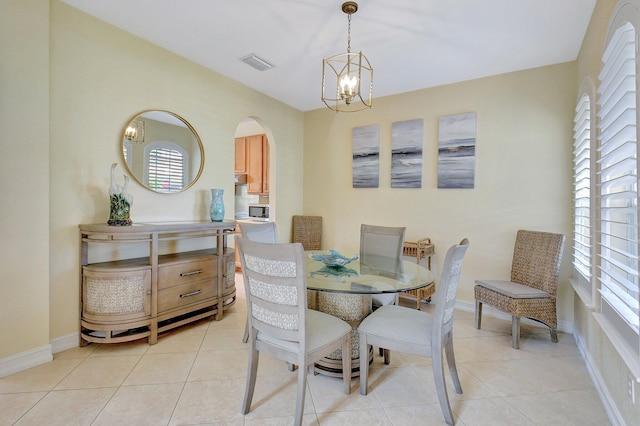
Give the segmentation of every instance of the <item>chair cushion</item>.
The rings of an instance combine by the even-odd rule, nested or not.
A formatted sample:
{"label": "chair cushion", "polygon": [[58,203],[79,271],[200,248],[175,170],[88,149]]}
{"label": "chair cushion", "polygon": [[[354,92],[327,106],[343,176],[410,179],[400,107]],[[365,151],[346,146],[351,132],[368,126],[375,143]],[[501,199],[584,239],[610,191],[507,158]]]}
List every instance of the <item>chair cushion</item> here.
{"label": "chair cushion", "polygon": [[381,294],[373,294],[372,297],[372,306],[376,308],[382,306],[387,305],[391,305],[395,304],[396,300],[396,294],[383,293]]}
{"label": "chair cushion", "polygon": [[[333,343],[339,340],[352,330],[351,326],[346,322],[334,316],[307,308],[306,315],[308,348],[309,352],[313,352],[323,347]],[[257,339],[282,348],[293,353],[299,353],[299,347],[298,343],[279,339],[264,333],[258,333]]]}
{"label": "chair cushion", "polygon": [[419,310],[393,305],[385,305],[376,310],[362,321],[358,328],[358,332],[386,339],[390,339],[402,342],[429,347],[431,346],[431,339],[433,319],[432,315]]}
{"label": "chair cushion", "polygon": [[520,299],[545,298],[551,298],[550,294],[544,291],[521,284],[509,281],[495,280],[476,280],[475,283],[480,286],[504,295],[511,298]]}

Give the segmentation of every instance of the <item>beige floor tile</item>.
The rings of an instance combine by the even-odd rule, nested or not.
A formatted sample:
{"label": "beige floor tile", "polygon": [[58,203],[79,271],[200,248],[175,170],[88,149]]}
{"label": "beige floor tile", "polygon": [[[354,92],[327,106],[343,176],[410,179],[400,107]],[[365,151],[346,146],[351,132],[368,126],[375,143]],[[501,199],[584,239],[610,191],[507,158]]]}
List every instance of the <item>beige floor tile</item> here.
{"label": "beige floor tile", "polygon": [[221,422],[235,422],[243,419],[241,412],[241,405],[244,389],[244,379],[231,379],[227,380],[216,380],[192,382],[186,383],[168,425],[203,424]]}
{"label": "beige floor tile", "polygon": [[[446,423],[439,404],[433,404],[413,405],[401,407],[393,407],[385,408],[384,410],[393,425],[414,426],[435,426],[446,425]],[[464,426],[461,422],[457,420],[454,413],[454,418],[457,426]]]}
{"label": "beige floor tile", "polygon": [[[213,320],[209,324],[209,330],[222,329],[226,329],[230,328],[235,329],[241,329],[244,331],[247,316],[245,311],[240,312],[226,312],[222,320],[218,321]],[[242,303],[246,303],[243,300]]]}
{"label": "beige floor tile", "polygon": [[593,388],[593,384],[583,361],[579,356],[563,356],[559,357],[540,358],[513,361],[512,364],[534,377],[552,391],[558,391],[580,389]]}
{"label": "beige floor tile", "polygon": [[[297,396],[297,370],[296,374],[292,374],[288,376],[278,376],[258,377],[256,381],[255,389],[250,411],[246,416],[247,419],[265,418],[285,416],[294,416]],[[315,412],[313,401],[307,385],[304,408],[304,414],[310,414]],[[239,399],[236,404],[240,407],[243,399]],[[244,385],[242,389],[244,393]]]}
{"label": "beige floor tile", "polygon": [[79,358],[64,358],[55,359],[51,362],[46,363],[0,379],[0,394],[23,392],[46,391],[52,390],[55,386],[81,364],[84,360]]}
{"label": "beige floor tile", "polygon": [[184,352],[196,352],[200,349],[208,328],[208,324],[203,322],[202,326],[186,330],[176,329],[160,337],[155,345],[150,345],[145,353],[147,354],[169,353]]}
{"label": "beige floor tile", "polygon": [[194,381],[237,378],[242,379],[246,377],[248,365],[247,354],[247,349],[232,349],[224,351],[202,351],[198,353],[192,368],[189,374],[188,381]]}
{"label": "beige floor tile", "polygon": [[243,329],[235,328],[230,329],[222,328],[212,328],[207,331],[200,350],[203,351],[219,350],[240,349],[248,347],[247,344],[242,342]]}
{"label": "beige floor tile", "polygon": [[100,345],[96,344],[90,344],[85,346],[81,347],[72,348],[61,352],[59,352],[53,355],[54,359],[77,358],[86,358],[92,355],[97,349]]}
{"label": "beige floor tile", "polygon": [[[286,416],[284,417],[263,418],[255,419],[245,419],[243,424],[246,426],[290,426],[294,421],[294,416]],[[307,414],[303,415],[302,424],[304,426],[318,426],[319,424],[316,414]]]}
{"label": "beige floor tile", "polygon": [[92,424],[92,426],[130,425],[142,426],[147,425],[164,425],[168,424],[183,387],[183,383],[174,383],[170,384],[159,384],[136,386],[121,386]]}
{"label": "beige floor tile", "polygon": [[309,389],[313,400],[313,404],[317,413],[323,413],[335,411],[348,411],[352,410],[377,409],[382,407],[373,395],[361,395],[359,392],[359,378],[352,379],[351,384],[351,391],[349,395],[345,394],[343,390],[343,382],[341,378],[331,377],[323,375],[308,375]]}
{"label": "beige floor tile", "polygon": [[44,397],[48,393],[44,392],[31,392],[27,393],[21,393],[0,395],[0,426],[7,426],[12,425],[22,416]]}
{"label": "beige floor tile", "polygon": [[149,384],[170,383],[184,383],[193,365],[197,352],[187,352],[185,353],[171,353],[149,354],[143,356],[122,384],[126,386],[135,385]]}
{"label": "beige floor tile", "polygon": [[[435,387],[432,382],[425,380],[416,380],[417,377],[427,377],[424,375],[420,376],[416,368],[408,366],[408,367],[389,368],[382,370],[380,375],[372,375],[368,382],[369,394],[375,396],[383,408],[390,407],[417,404],[429,404],[438,402]],[[406,395],[414,395],[416,398],[411,401],[407,399]]]}
{"label": "beige floor tile", "polygon": [[610,424],[599,400],[597,393],[594,389],[558,392],[533,395],[508,397],[504,399],[538,425],[549,425],[604,426]]}
{"label": "beige floor tile", "polygon": [[100,344],[91,355],[91,357],[123,356],[134,355],[140,356],[144,355],[151,346],[148,343],[146,339],[142,339],[136,341],[111,344]]}
{"label": "beige floor tile", "polygon": [[540,393],[550,391],[549,387],[539,381],[530,371],[523,367],[524,364],[518,360],[512,360],[508,361],[487,362],[469,363],[464,363],[464,367],[472,374],[485,384],[487,387],[500,396],[509,396]]}
{"label": "beige floor tile", "polygon": [[54,388],[57,390],[95,388],[102,387],[111,387],[120,386],[139,360],[141,356],[129,355],[123,356],[89,357],[79,365]]}
{"label": "beige floor tile", "polygon": [[461,401],[458,406],[452,409],[465,426],[470,426],[534,426],[535,424],[518,410],[502,398],[489,398],[483,399]]}
{"label": "beige floor tile", "polygon": [[90,425],[117,390],[114,386],[109,388],[54,391],[50,392],[17,422],[15,426],[38,425],[56,426],[81,425]]}
{"label": "beige floor tile", "polygon": [[369,425],[378,425],[383,426],[392,424],[383,409],[370,409],[366,410],[344,411],[317,414],[320,426],[338,426]]}

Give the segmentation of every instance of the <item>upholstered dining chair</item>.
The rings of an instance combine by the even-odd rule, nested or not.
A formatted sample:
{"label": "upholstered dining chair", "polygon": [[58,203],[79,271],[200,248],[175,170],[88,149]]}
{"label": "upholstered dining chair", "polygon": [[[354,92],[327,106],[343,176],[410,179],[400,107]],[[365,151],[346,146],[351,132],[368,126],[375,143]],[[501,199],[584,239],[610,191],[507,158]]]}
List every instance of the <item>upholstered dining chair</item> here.
{"label": "upholstered dining chair", "polygon": [[[249,223],[243,222],[239,224],[242,237],[254,241],[269,243],[277,243],[278,241],[277,226],[275,222],[259,222]],[[245,344],[248,340],[249,334],[249,321],[248,318],[242,340]]]}
{"label": "upholstered dining chair", "polygon": [[[302,421],[308,367],[320,359],[339,349],[344,353],[350,353],[352,327],[346,322],[338,318],[322,312],[307,309],[305,260],[303,247],[300,243],[282,244],[273,244],[257,242],[239,238],[237,242],[239,248],[248,306],[250,326],[249,340],[250,344],[248,370],[246,385],[241,413],[246,414],[250,411],[256,380],[259,352],[268,353],[289,363],[298,365],[297,398],[294,423],[299,426]],[[350,394],[351,374],[343,374],[343,385],[345,393]],[[351,371],[351,357],[343,357],[342,363],[343,371]]]}
{"label": "upholstered dining chair", "polygon": [[477,329],[481,329],[482,305],[485,303],[512,315],[512,347],[518,349],[520,345],[520,317],[529,318],[542,323],[548,327],[553,342],[557,343],[557,326],[556,295],[560,265],[564,244],[564,235],[552,233],[526,230],[518,230],[513,255],[510,281],[502,280],[476,280],[474,289],[475,297],[475,324]]}
{"label": "upholstered dining chair", "polygon": [[[391,227],[363,224],[361,224],[359,258],[360,256],[360,265],[378,267],[390,272],[396,271],[400,271],[402,264],[402,256],[406,230],[406,227]],[[391,304],[396,304],[398,296],[396,292],[395,294],[376,294],[372,295],[372,300],[373,310],[381,306]]]}
{"label": "upholstered dining chair", "polygon": [[437,394],[445,420],[448,424],[453,425],[453,417],[448,398],[444,375],[443,348],[446,355],[447,362],[456,392],[461,394],[462,390],[455,362],[453,343],[453,323],[455,299],[463,260],[469,244],[465,237],[458,245],[454,245],[447,251],[442,269],[439,287],[434,296],[435,308],[434,315],[423,311],[395,305],[382,306],[364,319],[358,328],[360,348],[360,393],[366,396],[368,388],[368,365],[367,354],[369,345],[376,345],[396,351],[431,358]]}

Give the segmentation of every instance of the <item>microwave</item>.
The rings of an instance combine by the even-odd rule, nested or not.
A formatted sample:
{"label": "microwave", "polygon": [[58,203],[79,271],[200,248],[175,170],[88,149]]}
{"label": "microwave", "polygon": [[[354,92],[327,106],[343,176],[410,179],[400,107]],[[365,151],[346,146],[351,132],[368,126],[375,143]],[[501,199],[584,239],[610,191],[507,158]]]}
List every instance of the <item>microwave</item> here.
{"label": "microwave", "polygon": [[269,221],[269,204],[249,204],[248,209],[248,215],[250,220]]}

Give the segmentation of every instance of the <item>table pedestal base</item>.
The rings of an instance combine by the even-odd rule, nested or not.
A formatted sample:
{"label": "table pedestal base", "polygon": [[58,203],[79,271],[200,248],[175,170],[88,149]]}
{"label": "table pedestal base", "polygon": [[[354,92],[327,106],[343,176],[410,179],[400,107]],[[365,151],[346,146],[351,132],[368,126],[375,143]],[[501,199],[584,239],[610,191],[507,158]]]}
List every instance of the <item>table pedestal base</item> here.
{"label": "table pedestal base", "polygon": [[[350,324],[353,328],[352,335],[351,352],[352,366],[351,377],[359,377],[359,339],[357,328],[360,323],[371,311],[371,295],[350,294],[329,292],[313,292],[316,294],[308,295],[309,308],[324,312],[342,319]],[[343,377],[342,362],[342,351],[338,350],[315,364],[315,370],[316,372],[334,377]],[[373,362],[373,352],[370,348],[369,355],[369,363]]]}

